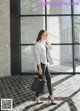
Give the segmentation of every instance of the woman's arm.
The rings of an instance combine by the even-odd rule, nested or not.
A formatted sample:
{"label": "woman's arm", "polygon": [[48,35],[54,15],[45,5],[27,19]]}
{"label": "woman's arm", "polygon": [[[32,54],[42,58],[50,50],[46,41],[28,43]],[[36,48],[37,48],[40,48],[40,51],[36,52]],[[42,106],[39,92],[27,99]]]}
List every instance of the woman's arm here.
{"label": "woman's arm", "polygon": [[38,69],[38,73],[42,75],[42,71],[41,64],[39,64],[37,65]]}
{"label": "woman's arm", "polygon": [[45,38],[46,45],[50,51],[52,48],[51,43],[49,43],[48,38],[48,32],[46,30],[46,40]]}
{"label": "woman's arm", "polygon": [[40,52],[38,44],[35,44],[35,58],[37,65],[38,69],[38,73],[41,74],[42,74],[42,70],[40,60]]}
{"label": "woman's arm", "polygon": [[47,40],[46,43],[46,44],[49,50],[50,49],[51,50],[52,49],[51,42],[50,44]]}

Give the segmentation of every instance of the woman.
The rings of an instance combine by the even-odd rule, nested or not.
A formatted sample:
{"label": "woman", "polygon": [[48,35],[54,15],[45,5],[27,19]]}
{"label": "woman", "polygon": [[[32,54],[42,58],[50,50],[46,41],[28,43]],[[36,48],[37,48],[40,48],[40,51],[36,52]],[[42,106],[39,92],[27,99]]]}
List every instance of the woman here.
{"label": "woman", "polygon": [[[51,80],[50,73],[48,67],[48,63],[50,63],[51,65],[52,61],[51,58],[48,56],[50,56],[49,49],[51,49],[51,46],[47,40],[48,36],[48,35],[47,31],[43,30],[41,30],[38,35],[35,46],[35,60],[36,66],[38,73],[38,77],[40,78],[44,77],[42,76],[45,75],[47,81],[47,85],[49,93],[48,99],[50,99],[53,104],[54,98],[52,92],[51,84]],[[39,93],[37,90],[36,94],[35,99],[38,104],[40,100],[39,97]]]}

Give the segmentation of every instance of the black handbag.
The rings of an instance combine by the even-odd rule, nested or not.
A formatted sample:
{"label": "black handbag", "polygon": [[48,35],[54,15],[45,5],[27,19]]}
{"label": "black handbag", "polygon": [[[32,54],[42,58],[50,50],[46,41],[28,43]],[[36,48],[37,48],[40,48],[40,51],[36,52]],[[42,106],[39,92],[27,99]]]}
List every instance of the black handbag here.
{"label": "black handbag", "polygon": [[34,80],[31,86],[31,90],[41,93],[45,92],[44,91],[44,86],[45,80],[42,78],[34,78]]}

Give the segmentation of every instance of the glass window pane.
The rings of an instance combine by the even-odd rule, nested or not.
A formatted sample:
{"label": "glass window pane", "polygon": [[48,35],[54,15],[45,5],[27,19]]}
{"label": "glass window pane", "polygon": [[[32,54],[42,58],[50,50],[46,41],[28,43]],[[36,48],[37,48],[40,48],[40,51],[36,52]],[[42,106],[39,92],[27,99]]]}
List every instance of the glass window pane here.
{"label": "glass window pane", "polygon": [[22,17],[21,20],[21,43],[24,43],[22,44],[27,43],[34,43],[36,39],[38,34],[41,29],[45,29],[45,18],[43,17]]}
{"label": "glass window pane", "polygon": [[[72,72],[73,71],[72,64],[72,46],[70,45],[52,45],[52,50],[50,51],[53,62],[53,64],[48,66],[50,67],[49,68],[51,72]],[[22,46],[21,49],[21,63],[22,69],[21,67],[22,71],[23,72],[35,72],[35,68],[34,55],[34,46]]]}
{"label": "glass window pane", "polygon": [[75,58],[76,68],[76,72],[80,72],[80,45],[75,45]]}
{"label": "glass window pane", "polygon": [[74,26],[75,30],[75,43],[80,43],[80,16],[75,16],[74,18],[74,22],[75,28]]}
{"label": "glass window pane", "polygon": [[[39,14],[44,14],[45,10],[45,8],[42,4],[42,7],[40,4],[39,6],[37,2],[39,2],[36,0],[21,0],[21,4],[20,2],[21,6],[21,15],[27,15],[34,14],[32,15]],[[39,1],[44,2],[44,0],[39,0]]]}
{"label": "glass window pane", "polygon": [[72,32],[71,21],[71,17],[69,16],[59,16],[51,17],[53,16],[48,16],[47,25],[48,23],[47,30],[48,28],[49,37],[49,41],[52,43],[72,43]]}
{"label": "glass window pane", "polygon": [[49,52],[51,52],[51,56],[53,60],[53,64],[49,66],[51,72],[72,72],[73,71],[72,58],[72,45],[52,45],[52,50]]}
{"label": "glass window pane", "polygon": [[47,0],[47,14],[71,14],[71,5],[69,3],[72,1],[70,0]]}
{"label": "glass window pane", "polygon": [[34,57],[34,50],[33,52],[34,46],[22,46],[21,49],[21,64],[22,68],[21,66],[21,72],[35,72],[35,68]]}
{"label": "glass window pane", "polygon": [[74,6],[74,14],[80,14],[80,0],[74,0],[75,5]]}

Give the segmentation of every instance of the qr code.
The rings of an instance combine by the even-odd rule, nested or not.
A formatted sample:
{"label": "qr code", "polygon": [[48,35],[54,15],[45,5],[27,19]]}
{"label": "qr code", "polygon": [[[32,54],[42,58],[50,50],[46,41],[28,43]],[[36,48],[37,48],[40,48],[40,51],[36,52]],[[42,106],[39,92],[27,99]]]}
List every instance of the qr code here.
{"label": "qr code", "polygon": [[13,106],[12,102],[12,99],[1,99],[1,110],[12,110],[12,104]]}

